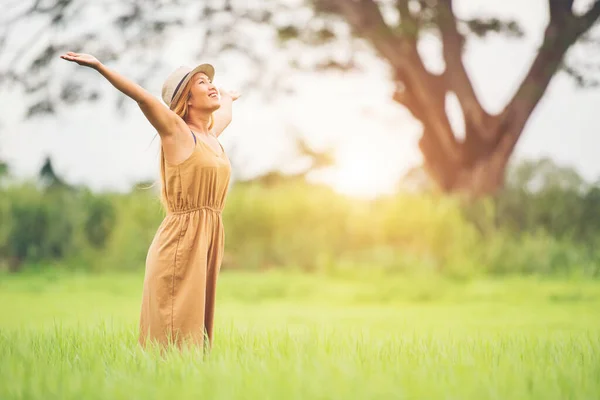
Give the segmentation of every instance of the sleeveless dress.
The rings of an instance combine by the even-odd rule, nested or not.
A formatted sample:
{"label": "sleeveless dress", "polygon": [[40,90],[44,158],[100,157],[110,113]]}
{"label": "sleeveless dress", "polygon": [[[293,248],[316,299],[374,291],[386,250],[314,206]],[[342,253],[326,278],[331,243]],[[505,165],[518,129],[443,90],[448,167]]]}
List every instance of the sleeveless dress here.
{"label": "sleeveless dress", "polygon": [[139,327],[139,343],[143,346],[149,341],[164,345],[171,343],[179,347],[184,343],[203,346],[212,344],[216,286],[224,249],[224,231],[222,215],[231,175],[231,165],[222,145],[220,154],[192,133],[195,141],[194,151],[190,157],[176,166],[164,163],[167,212],[155,235],[147,253]]}

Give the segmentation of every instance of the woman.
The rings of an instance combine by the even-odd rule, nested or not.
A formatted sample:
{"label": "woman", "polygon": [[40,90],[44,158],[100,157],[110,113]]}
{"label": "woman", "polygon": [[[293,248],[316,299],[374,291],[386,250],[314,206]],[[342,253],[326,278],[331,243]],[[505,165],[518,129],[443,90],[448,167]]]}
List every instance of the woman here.
{"label": "woman", "polygon": [[236,92],[218,91],[212,82],[215,71],[211,64],[201,64],[194,68],[180,67],[169,75],[162,87],[162,98],[166,106],[144,89],[101,63],[92,55],[67,52],[61,58],[96,70],[121,92],[134,100],[161,137],[160,172],[162,187],[162,201],[167,213],[157,231],[148,251],[143,289],[140,320],[139,344],[145,346],[150,342],[163,345],[173,344],[180,347],[185,343],[210,348],[213,342],[213,327],[217,279],[223,255],[224,233],[221,215],[227,193],[231,169],[227,155],[217,138],[231,122],[232,102],[240,96]]}

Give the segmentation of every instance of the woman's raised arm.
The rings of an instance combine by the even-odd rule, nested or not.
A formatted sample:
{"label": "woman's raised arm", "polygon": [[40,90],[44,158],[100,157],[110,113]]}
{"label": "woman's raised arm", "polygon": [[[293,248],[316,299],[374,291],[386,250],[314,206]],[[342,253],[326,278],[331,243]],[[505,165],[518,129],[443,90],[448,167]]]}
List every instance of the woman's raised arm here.
{"label": "woman's raised arm", "polygon": [[80,65],[89,67],[96,70],[102,75],[117,89],[129,97],[136,101],[142,111],[148,120],[154,127],[162,137],[172,136],[177,130],[182,129],[182,119],[159,100],[143,88],[134,82],[104,65],[92,55],[79,53],[68,52],[60,56],[63,59],[74,62]]}

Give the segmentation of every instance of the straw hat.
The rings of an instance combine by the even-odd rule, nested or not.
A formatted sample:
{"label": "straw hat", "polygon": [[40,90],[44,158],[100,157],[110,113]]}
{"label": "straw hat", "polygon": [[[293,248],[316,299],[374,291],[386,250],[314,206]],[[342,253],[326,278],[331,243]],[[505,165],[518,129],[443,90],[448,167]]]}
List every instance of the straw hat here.
{"label": "straw hat", "polygon": [[205,63],[192,68],[185,66],[181,66],[171,73],[164,82],[162,88],[162,99],[170,109],[172,104],[176,104],[180,97],[182,89],[196,73],[201,72],[205,73],[209,78],[212,81],[214,77],[215,71],[214,67],[210,64]]}

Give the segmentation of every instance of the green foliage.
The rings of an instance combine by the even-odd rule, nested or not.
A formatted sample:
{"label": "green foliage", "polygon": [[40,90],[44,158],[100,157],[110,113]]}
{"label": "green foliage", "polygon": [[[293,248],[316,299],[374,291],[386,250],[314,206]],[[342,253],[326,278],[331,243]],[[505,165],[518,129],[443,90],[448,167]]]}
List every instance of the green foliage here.
{"label": "green foliage", "polygon": [[94,254],[93,259],[86,261],[90,268],[97,270],[111,269],[116,270],[138,270],[143,269],[147,251],[155,233],[159,226],[164,215],[158,195],[145,191],[136,191],[126,195],[115,195],[113,199],[116,216],[116,224],[104,250],[98,254]]}
{"label": "green foliage", "polygon": [[471,33],[479,37],[484,37],[492,33],[496,33],[503,34],[508,37],[515,38],[523,38],[525,35],[522,27],[514,20],[501,20],[498,18],[491,18],[485,19],[482,18],[478,19],[466,20],[466,25]]}
{"label": "green foliage", "polygon": [[76,211],[70,207],[71,199],[68,193],[62,191],[45,193],[41,191],[32,185],[26,184],[0,194],[8,200],[8,205],[3,206],[4,212],[7,216],[8,223],[4,233],[4,241],[0,246],[3,250],[3,254],[11,269],[18,269],[22,262],[27,261],[35,262],[45,260],[52,260],[66,257],[72,249],[74,240],[74,231]]}
{"label": "green foliage", "polygon": [[[5,255],[5,259],[8,253],[7,244],[12,233],[13,227],[12,228],[13,222],[11,204],[13,200],[7,196],[1,196],[2,192],[0,190],[0,255]],[[3,261],[7,261],[0,259],[0,266]]]}
{"label": "green foliage", "polygon": [[[600,208],[600,187],[585,185],[573,172],[542,160],[536,163],[523,163],[513,170],[505,191],[495,198],[466,203],[457,198],[432,194],[401,194],[375,200],[361,200],[340,195],[325,186],[312,185],[301,179],[283,177],[273,182],[262,179],[235,184],[230,191],[224,213],[226,247],[223,269],[263,270],[284,268],[347,274],[364,269],[383,274],[412,274],[433,273],[462,278],[485,274],[501,275],[515,274],[570,275],[600,276]],[[148,247],[165,215],[155,191],[136,189],[126,194],[100,194],[64,186],[45,189],[28,183],[0,188],[0,263],[16,271],[26,265],[53,261],[89,270],[143,270]]]}
{"label": "green foliage", "polygon": [[9,167],[7,163],[0,160],[0,179],[8,175],[10,170]]}
{"label": "green foliage", "polygon": [[116,213],[115,208],[111,199],[105,196],[91,196],[88,200],[87,208],[88,212],[86,219],[84,228],[87,240],[94,249],[102,249],[106,244],[112,231],[113,231],[116,223]]}

